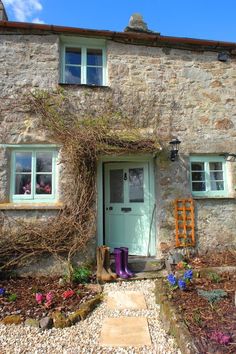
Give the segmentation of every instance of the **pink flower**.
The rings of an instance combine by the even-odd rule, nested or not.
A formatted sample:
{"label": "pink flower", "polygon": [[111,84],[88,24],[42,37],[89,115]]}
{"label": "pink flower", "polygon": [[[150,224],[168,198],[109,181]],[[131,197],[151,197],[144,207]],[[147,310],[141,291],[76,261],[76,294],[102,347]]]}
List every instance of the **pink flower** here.
{"label": "pink flower", "polygon": [[44,188],[44,191],[49,194],[51,193],[51,189],[50,185],[47,184]]}
{"label": "pink flower", "polygon": [[74,296],[75,292],[71,289],[66,291],[62,294],[63,299],[65,300],[73,296]]}
{"label": "pink flower", "polygon": [[35,297],[36,301],[38,304],[42,304],[42,303],[44,299],[44,295],[41,293],[36,293]]}
{"label": "pink flower", "polygon": [[210,339],[215,341],[219,343],[219,344],[228,345],[231,340],[231,336],[219,331],[216,331],[211,334]]}
{"label": "pink flower", "polygon": [[52,305],[52,301],[48,300],[49,301],[45,302],[44,306],[47,308],[50,308]]}
{"label": "pink flower", "polygon": [[46,300],[52,302],[53,297],[53,293],[51,291],[47,293],[46,296]]}

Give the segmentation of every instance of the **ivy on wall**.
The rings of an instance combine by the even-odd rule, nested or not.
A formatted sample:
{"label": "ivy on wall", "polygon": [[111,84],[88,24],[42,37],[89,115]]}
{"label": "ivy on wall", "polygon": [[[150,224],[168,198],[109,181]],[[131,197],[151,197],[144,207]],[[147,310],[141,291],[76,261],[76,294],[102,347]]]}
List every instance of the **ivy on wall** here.
{"label": "ivy on wall", "polygon": [[72,269],[72,260],[76,253],[85,249],[88,242],[96,234],[96,165],[100,156],[133,153],[146,153],[155,152],[161,148],[154,133],[144,134],[144,130],[138,125],[133,117],[129,117],[117,110],[109,99],[98,111],[94,109],[78,110],[66,92],[60,89],[53,92],[39,91],[26,96],[30,113],[36,117],[40,129],[46,131],[48,138],[61,147],[60,154],[60,162],[63,166],[64,175],[63,192],[63,208],[49,222],[35,221],[25,221],[17,219],[13,219],[6,222],[6,216],[2,214],[5,221],[1,223],[0,238],[0,256],[2,269],[7,269],[26,264],[38,257],[50,253],[60,260],[67,262],[69,274]]}

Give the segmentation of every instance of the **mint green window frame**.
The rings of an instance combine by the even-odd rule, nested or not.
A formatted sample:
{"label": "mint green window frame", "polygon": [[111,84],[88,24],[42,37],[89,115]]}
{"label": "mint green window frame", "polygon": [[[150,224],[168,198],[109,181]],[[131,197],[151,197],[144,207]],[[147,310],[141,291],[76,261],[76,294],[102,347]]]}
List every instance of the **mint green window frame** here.
{"label": "mint green window frame", "polygon": [[[58,157],[58,151],[54,149],[46,148],[20,148],[12,150],[11,155],[11,172],[10,195],[10,201],[16,203],[53,203],[57,201],[57,195],[58,173],[57,159]],[[52,176],[51,180],[52,186],[52,194],[39,194],[37,195],[35,190],[36,184],[36,175],[40,173],[36,173],[36,153],[52,153],[52,172],[43,172],[40,174],[46,174]],[[15,194],[16,167],[16,153],[31,153],[31,173],[27,173],[31,175],[31,194]]]}
{"label": "mint green window frame", "polygon": [[[66,48],[76,48],[81,50],[81,65],[71,65],[76,66],[81,68],[81,84],[87,85],[87,68],[91,66],[87,64],[87,50],[93,49],[97,50],[97,49],[102,51],[102,84],[98,86],[107,86],[107,64],[106,43],[104,40],[98,39],[85,38],[77,37],[79,38],[73,37],[70,38],[66,37],[61,37],[61,79],[60,79],[62,83],[66,83],[65,79],[65,75],[66,59],[65,61],[66,53]],[[77,85],[72,83],[71,83],[71,85]]]}
{"label": "mint green window frame", "polygon": [[[190,179],[191,185],[192,195],[198,197],[227,197],[228,193],[227,177],[226,162],[224,158],[225,157],[217,156],[191,156],[190,159]],[[222,168],[223,169],[218,171],[223,173],[223,177],[222,181],[224,182],[224,189],[220,190],[212,190],[211,185],[211,180],[212,182],[210,175],[211,170],[210,169],[210,163],[213,162],[217,162],[222,164]],[[206,190],[204,191],[194,191],[193,188],[193,183],[198,181],[196,181],[192,180],[192,172],[201,172],[199,171],[192,170],[192,163],[196,162],[194,163],[200,163],[204,164],[204,170],[201,171],[205,174],[205,182]],[[217,170],[213,171],[217,172]]]}

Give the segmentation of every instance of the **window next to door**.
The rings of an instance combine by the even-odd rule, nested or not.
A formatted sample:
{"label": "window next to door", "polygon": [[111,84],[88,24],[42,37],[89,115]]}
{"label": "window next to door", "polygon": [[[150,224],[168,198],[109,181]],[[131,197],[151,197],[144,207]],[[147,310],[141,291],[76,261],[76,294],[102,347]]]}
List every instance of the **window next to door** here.
{"label": "window next to door", "polygon": [[190,156],[191,174],[191,187],[193,196],[205,197],[227,197],[228,193],[226,173],[226,163],[224,158],[220,156]]}
{"label": "window next to door", "polygon": [[10,200],[15,203],[31,203],[35,202],[40,203],[45,202],[47,203],[56,201],[57,197],[57,150],[53,149],[41,148],[34,149],[29,147],[24,149],[15,149],[12,151],[11,162],[11,193]]}
{"label": "window next to door", "polygon": [[73,39],[66,39],[66,41],[62,40],[61,49],[61,82],[67,84],[80,84],[96,86],[106,86],[106,52],[105,41],[101,40],[92,39],[71,38]]}

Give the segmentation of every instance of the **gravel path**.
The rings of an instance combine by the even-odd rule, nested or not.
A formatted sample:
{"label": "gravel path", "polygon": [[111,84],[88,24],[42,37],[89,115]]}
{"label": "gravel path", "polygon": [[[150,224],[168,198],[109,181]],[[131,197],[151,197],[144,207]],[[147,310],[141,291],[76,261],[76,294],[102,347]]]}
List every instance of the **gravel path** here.
{"label": "gravel path", "polygon": [[[155,303],[154,290],[154,280],[145,280],[143,281],[124,282],[118,283],[106,284],[104,288],[104,292],[129,290],[134,291],[141,291],[144,293],[148,309],[146,310],[108,310],[105,301],[85,320],[69,328],[63,329],[54,329],[43,332],[35,328],[20,326],[8,326],[0,325],[0,354],[17,353],[34,353],[40,354],[55,353],[72,354],[93,353],[104,354],[109,353],[136,354],[154,354],[158,353],[169,354],[182,354],[176,347],[175,341],[163,330],[162,325],[158,318],[158,307]],[[103,317],[117,317],[121,316],[140,316],[148,318],[149,328],[153,345],[152,347],[128,348],[112,348],[99,346],[99,340]]]}

